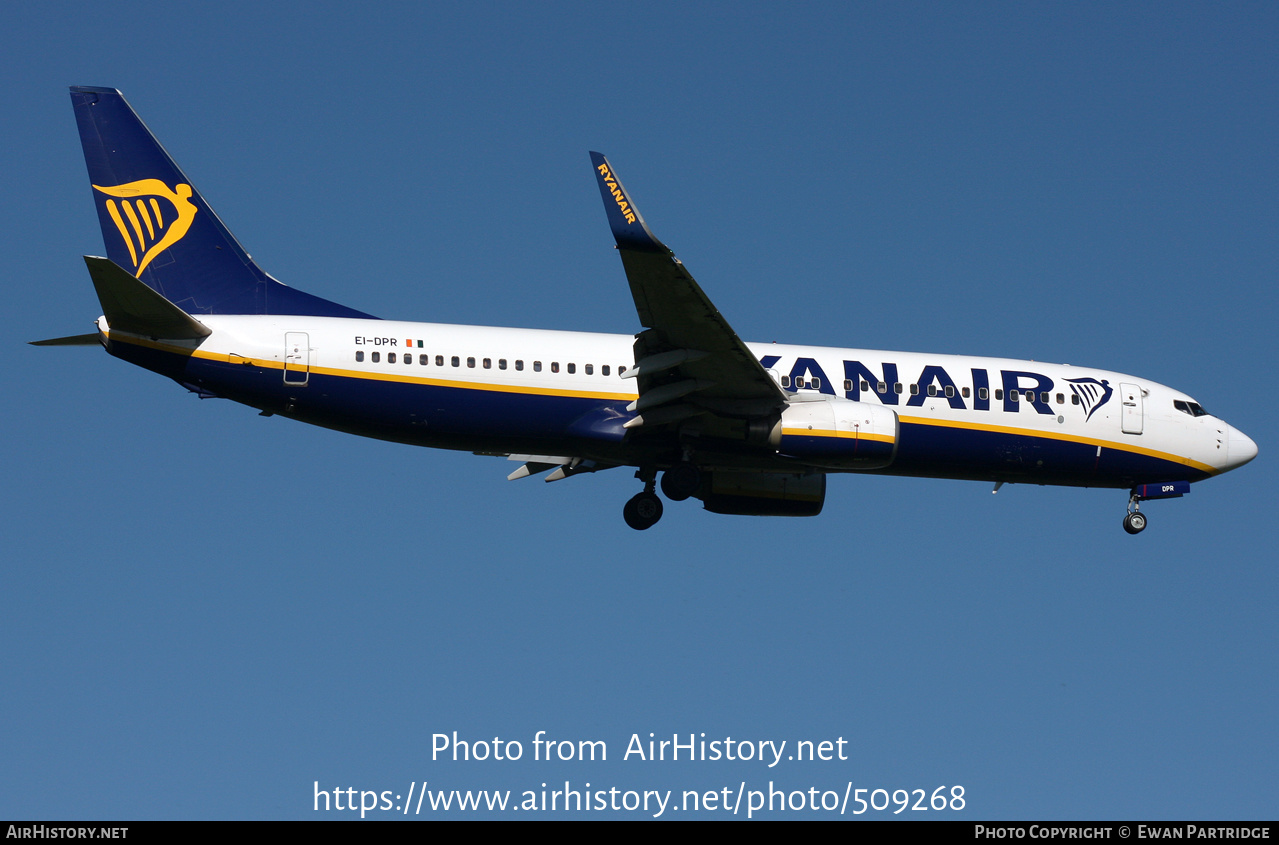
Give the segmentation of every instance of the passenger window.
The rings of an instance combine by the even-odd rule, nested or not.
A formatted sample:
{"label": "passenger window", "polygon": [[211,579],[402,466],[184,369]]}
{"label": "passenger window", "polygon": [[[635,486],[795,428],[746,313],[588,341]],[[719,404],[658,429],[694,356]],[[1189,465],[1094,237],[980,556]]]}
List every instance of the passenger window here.
{"label": "passenger window", "polygon": [[459,356],[451,356],[451,366],[456,368],[460,366],[460,360]]}
{"label": "passenger window", "polygon": [[[845,392],[851,392],[852,388],[852,380],[846,378],[843,383],[843,388]],[[864,383],[862,389],[865,390]]]}
{"label": "passenger window", "polygon": [[903,384],[897,381],[894,385],[894,392],[897,394],[903,394]]}
{"label": "passenger window", "polygon": [[356,351],[355,356],[356,362],[364,362],[364,353],[361,349],[361,351]]}
{"label": "passenger window", "polygon": [[1014,402],[1018,402],[1021,394],[1018,390],[1011,390],[1009,393],[1010,400]]}
{"label": "passenger window", "polygon": [[498,362],[498,366],[499,370],[507,370],[507,359],[502,358]]}
{"label": "passenger window", "polygon": [[570,374],[575,374],[576,368],[574,363],[569,363],[566,365],[567,373]]}
{"label": "passenger window", "polygon": [[804,377],[796,377],[794,380],[794,384],[796,388],[802,389],[806,387],[806,383]]}
{"label": "passenger window", "polygon": [[789,388],[791,380],[789,375],[780,375],[780,381],[782,388]]}
{"label": "passenger window", "polygon": [[810,387],[813,389],[821,389],[821,381],[820,377],[813,377],[810,381]]}
{"label": "passenger window", "polygon": [[490,358],[484,358],[482,362],[483,369],[491,369],[492,365],[492,362]]}
{"label": "passenger window", "polygon": [[944,389],[944,393],[946,398],[953,398],[955,394],[955,390],[953,386],[948,385]]}
{"label": "passenger window", "polygon": [[620,376],[627,371],[627,365],[618,365],[618,375]]}
{"label": "passenger window", "polygon": [[413,355],[410,353],[404,353],[403,360],[406,365],[411,365],[413,362]]}
{"label": "passenger window", "polygon": [[1056,395],[1056,403],[1060,405],[1064,403],[1064,396],[1061,392]]}
{"label": "passenger window", "polygon": [[435,366],[444,366],[444,356],[438,354],[435,358]]}
{"label": "passenger window", "polygon": [[522,359],[517,359],[515,362],[515,371],[522,371],[524,368],[524,363]]}
{"label": "passenger window", "polygon": [[978,389],[978,397],[983,400],[988,400],[989,396],[988,388],[983,387]]}
{"label": "passenger window", "polygon": [[476,364],[476,359],[473,357],[467,357],[467,368],[475,368]]}
{"label": "passenger window", "polygon": [[430,359],[429,355],[421,354],[419,357],[419,363],[421,366],[425,366],[429,365]]}
{"label": "passenger window", "polygon": [[610,365],[602,365],[601,370],[601,374],[604,376],[610,376]]}
{"label": "passenger window", "polygon": [[[1042,404],[1047,404],[1050,400],[1050,394],[1047,392],[1041,392],[1040,396],[1040,400]],[[1030,397],[1033,402],[1033,392]]]}
{"label": "passenger window", "polygon": [[375,351],[371,355],[371,362],[376,363],[380,363],[380,353]]}
{"label": "passenger window", "polygon": [[593,375],[593,365],[591,364],[584,365],[585,375]]}
{"label": "passenger window", "polygon": [[996,401],[1003,401],[1003,389],[996,389],[994,393],[994,397]]}
{"label": "passenger window", "polygon": [[910,385],[910,395],[919,395],[919,385],[916,383]]}
{"label": "passenger window", "polygon": [[970,387],[963,387],[961,393],[963,398],[970,398]]}
{"label": "passenger window", "polygon": [[877,383],[877,387],[876,392],[879,394],[883,394],[887,393],[887,387],[886,383],[881,381]]}
{"label": "passenger window", "polygon": [[1079,396],[1075,394],[1072,394],[1072,405],[1079,405],[1080,401]]}
{"label": "passenger window", "polygon": [[551,373],[558,373],[560,366],[558,362],[551,362]]}
{"label": "passenger window", "polygon": [[938,395],[937,386],[933,384],[929,384],[927,391],[928,395],[934,397]]}
{"label": "passenger window", "polygon": [[533,361],[533,368],[534,372],[541,372],[542,368],[542,362],[538,361]]}
{"label": "passenger window", "polygon": [[392,364],[396,363],[397,359],[396,353],[392,352],[388,354],[387,359],[388,363],[392,363]]}

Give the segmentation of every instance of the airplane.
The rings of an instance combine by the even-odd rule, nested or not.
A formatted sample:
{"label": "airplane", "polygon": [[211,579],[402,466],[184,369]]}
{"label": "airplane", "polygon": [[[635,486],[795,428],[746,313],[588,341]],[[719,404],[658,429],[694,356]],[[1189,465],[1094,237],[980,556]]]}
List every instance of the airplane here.
{"label": "airplane", "polygon": [[1147,527],[1142,501],[1185,496],[1191,484],[1241,466],[1257,456],[1257,444],[1184,393],[1139,377],[1098,369],[996,358],[743,342],[673,252],[653,235],[607,158],[591,151],[592,166],[643,331],[628,335],[390,321],[283,285],[258,267],[120,94],[113,88],[76,86],[70,90],[107,256],[84,258],[103,310],[94,333],[34,342],[38,345],[101,345],[112,355],[170,378],[201,397],[222,397],[274,415],[381,440],[502,457],[519,463],[509,480],[548,472],[547,481],[629,466],[644,487],[622,509],[626,524],[641,531],[654,525],[664,513],[657,486],[670,502],[697,498],[711,513],[813,517],[822,511],[829,473],[900,475],[1008,483],[1127,489],[1124,530],[1135,535]]}

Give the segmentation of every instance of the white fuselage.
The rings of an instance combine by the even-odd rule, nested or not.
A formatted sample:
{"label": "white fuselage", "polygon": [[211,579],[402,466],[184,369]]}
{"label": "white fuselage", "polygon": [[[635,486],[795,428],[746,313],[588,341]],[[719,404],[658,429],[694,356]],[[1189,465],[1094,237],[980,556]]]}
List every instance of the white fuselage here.
{"label": "white fuselage", "polygon": [[[637,398],[636,380],[623,377],[633,363],[632,337],[624,335],[320,317],[202,316],[213,333],[191,352],[184,383],[258,407],[283,410],[309,422],[390,439],[497,453],[519,451],[534,442],[557,446],[557,453],[626,456],[620,443],[592,443],[574,435],[568,422],[593,405],[622,409]],[[1138,481],[1197,480],[1242,464],[1257,454],[1253,441],[1214,416],[1186,410],[1199,407],[1187,394],[1148,380],[1104,370],[997,358],[751,343],[749,348],[795,400],[831,398],[880,405],[894,410],[904,433],[891,472],[942,477],[1024,480],[1092,486],[1127,486]],[[112,339],[163,351],[180,349],[118,334]],[[1117,454],[1127,458],[1116,466],[1101,459]],[[969,447],[974,454],[949,454]],[[1088,449],[1097,461],[1083,460]]]}

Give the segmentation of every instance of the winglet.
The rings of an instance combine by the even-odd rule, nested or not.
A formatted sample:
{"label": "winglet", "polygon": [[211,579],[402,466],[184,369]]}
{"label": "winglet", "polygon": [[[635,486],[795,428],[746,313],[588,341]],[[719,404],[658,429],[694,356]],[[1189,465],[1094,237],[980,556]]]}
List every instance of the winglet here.
{"label": "winglet", "polygon": [[653,236],[605,156],[599,152],[591,151],[590,155],[611,229],[619,248],[668,254],[670,250]]}

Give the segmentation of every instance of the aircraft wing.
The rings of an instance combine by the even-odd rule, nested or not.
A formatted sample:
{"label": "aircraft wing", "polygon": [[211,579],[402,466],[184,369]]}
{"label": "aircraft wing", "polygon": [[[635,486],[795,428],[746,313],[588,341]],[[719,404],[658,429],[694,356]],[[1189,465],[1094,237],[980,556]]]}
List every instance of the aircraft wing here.
{"label": "aircraft wing", "polygon": [[722,416],[746,418],[768,415],[787,405],[787,397],[672,252],[652,234],[606,158],[598,152],[590,153],[611,229],[617,243],[641,324],[648,329],[637,336],[635,347],[636,366],[624,375],[638,379],[639,398],[631,409],[641,415],[627,426],[664,424],[708,412]]}

